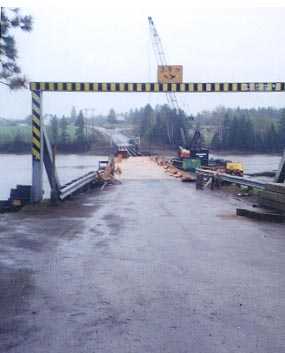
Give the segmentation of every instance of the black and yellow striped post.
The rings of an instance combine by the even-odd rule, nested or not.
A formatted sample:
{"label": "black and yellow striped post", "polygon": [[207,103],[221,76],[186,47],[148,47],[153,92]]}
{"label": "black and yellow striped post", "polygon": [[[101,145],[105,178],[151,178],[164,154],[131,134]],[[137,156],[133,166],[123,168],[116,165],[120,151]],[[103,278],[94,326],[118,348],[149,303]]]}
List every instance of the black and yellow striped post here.
{"label": "black and yellow striped post", "polygon": [[42,146],[43,140],[42,124],[41,117],[41,90],[33,90],[32,93],[32,161],[33,165],[32,182],[32,202],[38,202],[42,200],[43,194],[42,180],[43,176],[43,150]]}

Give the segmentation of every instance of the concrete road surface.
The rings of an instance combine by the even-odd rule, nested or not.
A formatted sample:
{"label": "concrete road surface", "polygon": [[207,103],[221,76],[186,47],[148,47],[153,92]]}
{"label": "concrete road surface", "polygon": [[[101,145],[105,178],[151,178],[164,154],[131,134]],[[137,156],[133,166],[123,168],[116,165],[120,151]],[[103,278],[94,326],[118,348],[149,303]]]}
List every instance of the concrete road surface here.
{"label": "concrete road surface", "polygon": [[121,184],[65,202],[62,207],[41,207],[37,210],[28,209],[20,213],[0,216],[0,352],[23,353],[185,353],[285,353],[285,294],[284,257],[285,225],[256,222],[235,216],[235,210],[242,202],[220,192],[196,191],[194,186],[169,177],[152,162],[145,159],[132,159],[122,165],[124,172]]}

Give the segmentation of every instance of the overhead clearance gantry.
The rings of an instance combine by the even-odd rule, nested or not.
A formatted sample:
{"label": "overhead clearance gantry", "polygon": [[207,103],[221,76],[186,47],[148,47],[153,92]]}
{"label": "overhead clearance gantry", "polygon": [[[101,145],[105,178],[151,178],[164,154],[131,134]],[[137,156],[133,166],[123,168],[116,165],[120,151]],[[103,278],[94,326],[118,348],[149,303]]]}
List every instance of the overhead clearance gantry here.
{"label": "overhead clearance gantry", "polygon": [[[44,123],[42,113],[42,101],[44,92],[89,92],[96,93],[101,92],[110,93],[114,92],[127,93],[140,93],[144,92],[163,93],[244,93],[263,92],[272,93],[285,91],[285,82],[181,82],[177,83],[163,82],[147,82],[143,83],[125,82],[31,82],[30,87],[32,95],[32,193],[31,197],[33,202],[40,202],[43,197],[43,164],[45,167],[51,188],[54,192],[58,192],[61,187],[57,175],[53,168],[54,161],[51,148],[47,134],[44,127]],[[283,160],[282,165],[279,169],[279,173],[276,177],[276,182],[283,182],[285,177],[285,161]]]}

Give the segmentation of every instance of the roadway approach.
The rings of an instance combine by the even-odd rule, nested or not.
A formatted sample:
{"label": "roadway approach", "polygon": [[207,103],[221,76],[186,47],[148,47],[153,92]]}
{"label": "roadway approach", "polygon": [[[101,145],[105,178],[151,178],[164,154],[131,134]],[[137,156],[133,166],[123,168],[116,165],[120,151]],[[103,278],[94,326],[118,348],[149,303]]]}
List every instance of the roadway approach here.
{"label": "roadway approach", "polygon": [[103,190],[80,195],[58,207],[39,205],[35,208],[28,206],[18,213],[1,215],[0,223],[0,353],[13,353],[175,353],[280,353],[285,351],[285,275],[285,238],[284,225],[258,222],[235,216],[235,210],[243,202],[221,192],[201,192],[193,185],[173,179],[147,157],[136,157],[123,161],[121,184],[107,187]]}

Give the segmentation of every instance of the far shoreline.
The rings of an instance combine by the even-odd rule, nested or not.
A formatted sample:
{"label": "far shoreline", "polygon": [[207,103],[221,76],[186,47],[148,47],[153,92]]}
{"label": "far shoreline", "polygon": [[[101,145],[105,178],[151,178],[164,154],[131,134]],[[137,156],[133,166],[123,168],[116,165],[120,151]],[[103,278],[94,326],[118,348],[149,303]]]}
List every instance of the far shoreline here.
{"label": "far shoreline", "polygon": [[227,155],[231,156],[232,155],[246,156],[255,155],[264,155],[269,156],[280,157],[282,156],[282,152],[278,153],[276,152],[272,153],[268,152],[254,152],[236,151],[237,150],[229,151],[228,150],[224,151],[218,150],[220,151],[210,150],[209,153],[210,154],[227,156]]}

